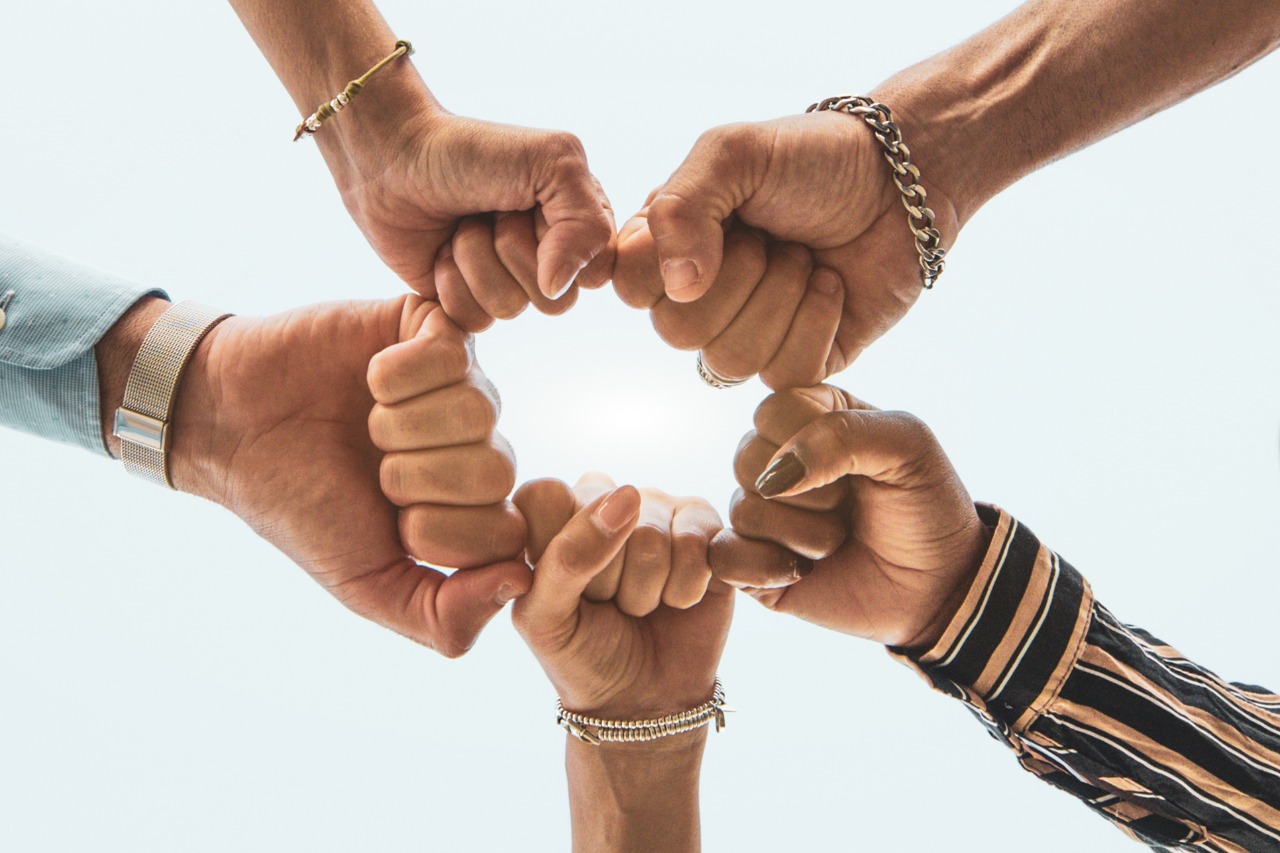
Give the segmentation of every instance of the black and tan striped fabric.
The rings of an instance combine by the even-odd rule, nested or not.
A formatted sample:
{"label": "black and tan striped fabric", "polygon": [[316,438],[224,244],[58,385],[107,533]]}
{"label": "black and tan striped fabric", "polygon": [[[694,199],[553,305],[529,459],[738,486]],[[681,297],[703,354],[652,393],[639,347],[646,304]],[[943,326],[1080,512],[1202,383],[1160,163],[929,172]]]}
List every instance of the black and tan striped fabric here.
{"label": "black and tan striped fabric", "polygon": [[1096,601],[1083,577],[1010,515],[992,507],[979,507],[984,519],[995,531],[991,549],[958,615],[935,647],[923,655],[892,654],[922,674],[936,689],[964,701],[995,737],[1013,748],[1024,768],[1085,802],[1132,837],[1157,849],[1213,851],[1280,851],[1280,697],[1258,687],[1226,682],[1140,629],[1124,625]]}

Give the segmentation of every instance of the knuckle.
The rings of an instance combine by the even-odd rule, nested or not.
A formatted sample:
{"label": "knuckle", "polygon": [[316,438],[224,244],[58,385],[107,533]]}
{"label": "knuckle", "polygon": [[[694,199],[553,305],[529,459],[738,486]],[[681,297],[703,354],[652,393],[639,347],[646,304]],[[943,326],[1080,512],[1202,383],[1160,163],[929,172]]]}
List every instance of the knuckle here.
{"label": "knuckle", "polygon": [[486,295],[488,312],[498,320],[510,320],[520,315],[530,302],[527,296],[520,288],[506,286],[504,285],[492,288]]}
{"label": "knuckle", "polygon": [[668,530],[649,522],[641,522],[634,528],[627,546],[629,554],[636,560],[640,561],[647,565],[663,562],[669,558],[668,551],[670,534]]}
{"label": "knuckle", "polygon": [[631,595],[624,590],[617,595],[615,599],[616,605],[622,612],[632,617],[641,618],[647,616],[656,609],[657,602],[638,595]]}
{"label": "knuckle", "polygon": [[484,390],[476,386],[469,386],[456,402],[456,407],[453,411],[459,422],[460,431],[464,438],[470,438],[477,441],[490,437],[496,428],[498,417],[497,407],[492,399]]}
{"label": "knuckle", "polygon": [[744,491],[740,487],[735,494],[735,499],[730,508],[730,522],[733,529],[748,535],[756,528],[756,518],[758,514],[747,499]]}
{"label": "knuckle", "polygon": [[380,404],[375,404],[371,410],[368,419],[368,428],[371,440],[376,447],[386,451],[390,446],[393,433],[392,418],[391,414],[386,407]]}
{"label": "knuckle", "polygon": [[695,146],[712,150],[730,159],[735,155],[748,152],[753,146],[756,134],[754,125],[744,122],[736,122],[711,128],[700,135]]}
{"label": "knuckle", "polygon": [[732,342],[717,341],[703,350],[704,364],[720,376],[738,379],[754,376],[767,359],[761,356],[758,346],[753,346],[754,341],[744,341],[739,339]]}
{"label": "knuckle", "polygon": [[544,142],[544,149],[553,160],[560,161],[579,161],[585,164],[586,158],[585,149],[580,139],[572,132],[557,130],[549,131]]}
{"label": "knuckle", "polygon": [[508,454],[498,447],[492,447],[482,457],[481,464],[476,467],[476,486],[480,499],[492,502],[503,500],[515,488],[516,470],[514,462]]}
{"label": "knuckle", "polygon": [[461,657],[471,650],[474,644],[473,639],[447,633],[446,635],[435,640],[434,649],[445,658],[456,659]]}
{"label": "knuckle", "polygon": [[891,419],[907,436],[919,442],[931,444],[937,444],[936,437],[930,427],[922,420],[913,414],[901,411],[886,412],[886,417]]}
{"label": "knuckle", "polygon": [[650,224],[667,220],[678,217],[687,203],[684,198],[664,188],[655,197],[649,206],[648,217]]}
{"label": "knuckle", "polygon": [[846,452],[851,452],[856,447],[857,439],[856,416],[850,412],[835,412],[822,416],[816,423],[815,429],[825,434],[832,444]]}
{"label": "knuckle", "polygon": [[403,506],[413,503],[407,496],[405,469],[399,454],[388,454],[383,460],[379,469],[381,489],[386,497],[395,504]]}
{"label": "knuckle", "polygon": [[676,349],[690,351],[698,349],[711,341],[712,335],[695,320],[695,314],[688,305],[664,300],[651,310],[651,321],[657,334],[671,346]]}
{"label": "knuckle", "polygon": [[467,378],[473,366],[473,362],[470,349],[465,338],[443,339],[437,342],[431,355],[436,364],[436,369],[446,384],[455,384]]}
{"label": "knuckle", "polygon": [[393,373],[389,369],[383,356],[380,352],[370,360],[367,375],[367,383],[371,393],[375,400],[384,401],[391,399],[393,387],[392,383]]}

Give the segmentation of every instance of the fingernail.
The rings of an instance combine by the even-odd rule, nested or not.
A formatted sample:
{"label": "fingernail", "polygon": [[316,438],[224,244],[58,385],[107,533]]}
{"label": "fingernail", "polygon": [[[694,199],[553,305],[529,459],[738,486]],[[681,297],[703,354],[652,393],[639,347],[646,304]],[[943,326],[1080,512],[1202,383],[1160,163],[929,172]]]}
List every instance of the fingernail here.
{"label": "fingernail", "polygon": [[586,264],[585,262],[572,267],[565,267],[553,281],[553,288],[555,280],[563,280],[563,283],[552,293],[546,295],[551,299],[557,299],[567,291],[576,281],[581,272],[585,268]]}
{"label": "fingernail", "polygon": [[606,532],[615,533],[624,528],[638,515],[639,503],[634,496],[634,492],[619,489],[607,497],[595,512],[595,518]]}
{"label": "fingernail", "polygon": [[686,258],[666,260],[662,265],[662,273],[666,290],[670,294],[685,290],[699,283],[700,279],[700,274],[697,266],[693,260]]}
{"label": "fingernail", "polygon": [[817,291],[827,294],[834,294],[839,293],[842,287],[842,282],[839,276],[834,272],[828,269],[824,268],[815,272],[811,278],[812,285]]}
{"label": "fingernail", "polygon": [[771,498],[786,492],[800,482],[807,473],[807,469],[794,451],[789,451],[769,465],[756,481],[756,491],[765,498]]}
{"label": "fingernail", "polygon": [[515,587],[510,584],[503,584],[496,593],[493,600],[499,607],[503,607],[515,597]]}

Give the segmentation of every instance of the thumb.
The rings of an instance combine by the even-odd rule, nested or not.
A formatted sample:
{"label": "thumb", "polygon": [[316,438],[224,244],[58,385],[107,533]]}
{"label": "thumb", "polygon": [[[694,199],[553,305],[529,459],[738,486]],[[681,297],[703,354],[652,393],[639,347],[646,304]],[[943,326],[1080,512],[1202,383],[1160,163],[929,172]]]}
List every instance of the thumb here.
{"label": "thumb", "polygon": [[555,299],[574,283],[584,269],[592,264],[591,278],[604,282],[612,275],[613,256],[616,248],[616,231],[611,208],[601,187],[589,171],[584,156],[562,157],[548,171],[550,177],[544,185],[537,188],[536,197],[546,224],[546,232],[539,237],[537,253],[537,278],[539,290],[549,299]]}
{"label": "thumb", "polygon": [[551,541],[535,569],[532,588],[517,604],[514,615],[517,626],[523,634],[548,634],[564,628],[571,623],[576,614],[581,596],[592,579],[606,568],[625,544],[639,517],[641,498],[635,487],[623,486],[600,497],[578,512]]}
{"label": "thumb", "polygon": [[703,296],[711,287],[719,272],[723,255],[723,222],[756,191],[755,176],[762,173],[767,153],[760,128],[752,125],[731,125],[709,131],[700,138],[686,159],[654,197],[648,210],[648,227],[655,241],[666,294],[674,302],[691,302]]}
{"label": "thumb", "polygon": [[846,410],[825,414],[799,431],[779,449],[756,482],[756,490],[765,498],[797,495],[834,482],[845,476],[856,475],[891,485],[905,485],[920,468],[920,464],[939,448],[928,426],[917,418],[904,412],[869,410]]}
{"label": "thumb", "polygon": [[528,566],[521,562],[505,562],[482,568],[456,571],[441,583],[436,593],[435,606],[439,629],[434,645],[437,650],[449,657],[455,657],[470,649],[488,622],[510,601],[526,593],[532,584]]}

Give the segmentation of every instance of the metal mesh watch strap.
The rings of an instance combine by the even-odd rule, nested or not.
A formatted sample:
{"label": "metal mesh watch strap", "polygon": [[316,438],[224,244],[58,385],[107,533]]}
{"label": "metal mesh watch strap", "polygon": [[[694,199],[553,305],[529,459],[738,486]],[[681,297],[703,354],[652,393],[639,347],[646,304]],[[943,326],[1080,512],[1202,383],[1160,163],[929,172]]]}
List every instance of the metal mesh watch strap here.
{"label": "metal mesh watch strap", "polygon": [[195,302],[184,301],[168,309],[147,333],[136,356],[127,381],[122,405],[117,412],[114,433],[121,442],[121,453],[126,471],[158,485],[172,487],[168,472],[167,457],[170,440],[169,424],[179,381],[198,344],[217,323],[231,315]]}

